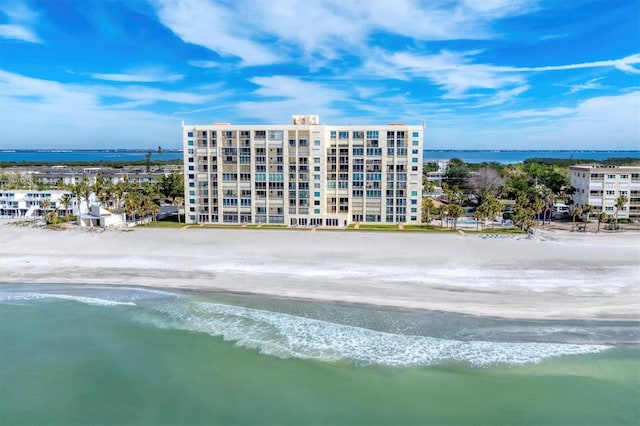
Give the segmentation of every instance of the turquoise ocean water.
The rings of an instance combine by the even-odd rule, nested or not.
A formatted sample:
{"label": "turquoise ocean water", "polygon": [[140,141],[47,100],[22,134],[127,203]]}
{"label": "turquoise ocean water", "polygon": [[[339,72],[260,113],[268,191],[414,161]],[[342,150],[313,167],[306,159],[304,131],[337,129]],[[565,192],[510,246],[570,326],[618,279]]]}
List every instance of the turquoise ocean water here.
{"label": "turquoise ocean water", "polygon": [[405,310],[226,294],[166,291],[132,287],[59,285],[4,285],[0,285],[0,425],[74,424],[151,425],[171,424],[366,425],[518,424],[539,425],[637,425],[640,419],[640,331],[638,322],[505,320],[437,312]]}

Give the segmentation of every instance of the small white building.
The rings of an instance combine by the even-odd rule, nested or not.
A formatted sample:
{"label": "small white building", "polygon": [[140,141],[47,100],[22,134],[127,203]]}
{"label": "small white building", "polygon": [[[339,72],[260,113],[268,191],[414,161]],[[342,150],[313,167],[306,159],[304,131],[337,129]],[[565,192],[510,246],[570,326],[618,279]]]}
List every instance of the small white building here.
{"label": "small white building", "polygon": [[114,214],[96,204],[92,204],[90,212],[79,215],[77,220],[79,225],[82,227],[102,227],[100,228],[119,227],[126,223],[125,222],[124,214]]}

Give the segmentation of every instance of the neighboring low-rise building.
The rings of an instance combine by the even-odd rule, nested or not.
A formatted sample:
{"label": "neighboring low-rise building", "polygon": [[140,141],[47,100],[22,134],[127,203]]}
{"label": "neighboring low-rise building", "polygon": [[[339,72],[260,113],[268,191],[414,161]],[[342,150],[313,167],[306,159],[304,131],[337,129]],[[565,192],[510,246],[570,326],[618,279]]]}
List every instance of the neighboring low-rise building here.
{"label": "neighboring low-rise building", "polygon": [[[59,217],[71,214],[77,214],[78,208],[72,194],[68,191],[50,190],[45,191],[25,190],[0,190],[0,217],[9,218],[41,218],[51,211],[57,211]],[[70,199],[68,205],[63,204],[63,197],[66,193]]]}
{"label": "neighboring low-rise building", "polygon": [[410,126],[400,122],[384,125],[321,125],[317,115],[292,116],[292,123],[287,125],[232,125],[228,122],[209,125],[183,125],[185,201],[187,223],[267,224],[283,224],[291,226],[345,226],[350,223],[417,223],[421,222],[423,126]]}
{"label": "neighboring low-rise building", "polygon": [[[576,165],[569,168],[571,176],[571,184],[576,190],[573,197],[574,205],[581,208],[588,205],[593,209],[591,215],[596,215],[601,212],[613,215],[617,214],[617,218],[629,218],[635,220],[640,219],[640,167],[611,166],[597,165]],[[627,202],[619,208],[615,207],[619,196],[624,196]]]}
{"label": "neighboring low-rise building", "polygon": [[95,183],[99,175],[114,184],[125,181],[133,183],[136,182],[140,184],[147,183],[157,183],[160,179],[173,172],[181,173],[181,165],[168,165],[156,166],[151,170],[147,172],[145,166],[130,166],[126,165],[120,168],[108,167],[88,167],[57,165],[53,166],[17,166],[4,169],[5,173],[16,173],[24,178],[28,178],[35,184],[40,184],[52,187],[61,187],[61,185],[67,186],[77,184],[84,180],[91,184]]}

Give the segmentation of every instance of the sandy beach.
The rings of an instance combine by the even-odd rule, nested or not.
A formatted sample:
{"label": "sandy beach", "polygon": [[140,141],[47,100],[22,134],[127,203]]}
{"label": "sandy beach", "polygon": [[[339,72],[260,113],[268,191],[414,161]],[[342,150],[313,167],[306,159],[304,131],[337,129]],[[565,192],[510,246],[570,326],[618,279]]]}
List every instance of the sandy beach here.
{"label": "sandy beach", "polygon": [[635,232],[612,234],[574,233],[559,231],[539,231],[532,240],[522,236],[502,236],[385,232],[360,232],[292,230],[190,229],[185,230],[137,228],[127,232],[111,230],[102,232],[74,229],[59,231],[0,223],[0,283],[72,283],[129,285],[216,291],[242,292],[275,296],[435,310],[512,318],[640,320],[640,234]]}

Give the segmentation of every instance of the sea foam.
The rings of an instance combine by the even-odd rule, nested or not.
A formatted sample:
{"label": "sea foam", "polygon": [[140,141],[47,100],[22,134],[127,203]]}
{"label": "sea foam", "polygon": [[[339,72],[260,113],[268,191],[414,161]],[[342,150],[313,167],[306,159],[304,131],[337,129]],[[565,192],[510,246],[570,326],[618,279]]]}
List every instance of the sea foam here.
{"label": "sea foam", "polygon": [[461,362],[481,367],[502,363],[517,365],[540,362],[551,357],[595,353],[606,350],[609,346],[548,343],[521,343],[478,341],[460,341],[421,336],[396,334],[269,311],[205,302],[193,302],[180,309],[166,305],[161,309],[174,320],[174,326],[185,329],[202,332],[236,342],[239,346],[256,349],[264,354],[285,358],[301,358],[332,362],[341,361],[353,362],[358,365],[379,365],[400,366],[441,364],[451,362]]}
{"label": "sea foam", "polygon": [[136,304],[128,301],[124,302],[92,297],[61,294],[39,293],[29,292],[12,292],[8,293],[0,293],[0,302],[25,301],[31,300],[54,299],[73,301],[86,304],[100,306],[109,306],[122,305],[135,306]]}
{"label": "sea foam", "polygon": [[65,300],[99,306],[114,306],[119,305],[136,306],[130,312],[133,318],[156,326],[202,332],[234,342],[239,346],[257,350],[262,354],[284,358],[311,359],[326,362],[346,362],[358,365],[421,366],[459,362],[479,367],[501,364],[519,365],[540,362],[551,357],[596,353],[609,349],[607,345],[528,342],[491,341],[482,339],[482,333],[478,333],[477,340],[469,336],[460,340],[402,333],[388,330],[383,331],[352,325],[261,309],[257,309],[228,304],[194,300],[182,294],[138,288],[84,287],[65,292],[0,292],[0,303],[13,303],[17,301],[52,300]]}

